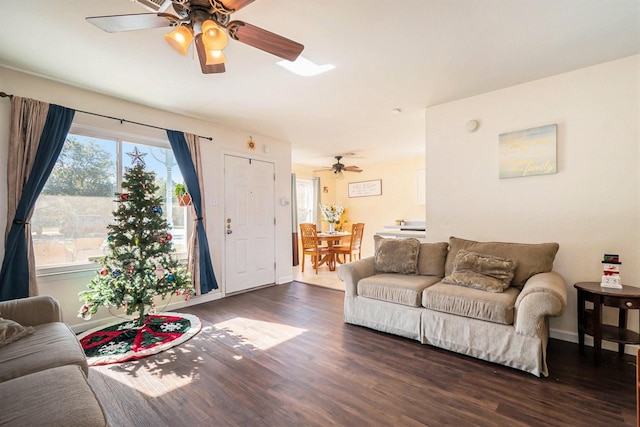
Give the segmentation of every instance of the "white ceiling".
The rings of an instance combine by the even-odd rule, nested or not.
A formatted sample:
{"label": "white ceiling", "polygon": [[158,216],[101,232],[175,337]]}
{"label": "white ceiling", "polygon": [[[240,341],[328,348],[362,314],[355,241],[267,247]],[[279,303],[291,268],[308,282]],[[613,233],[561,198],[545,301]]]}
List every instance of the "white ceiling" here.
{"label": "white ceiling", "polygon": [[[345,163],[362,165],[424,153],[424,111],[426,107],[640,53],[640,0],[258,0],[231,16],[305,44],[303,55],[318,64],[333,63],[337,68],[317,77],[298,77],[275,65],[276,57],[231,39],[225,51],[227,73],[201,75],[197,56],[182,57],[169,48],[162,36],[168,28],[107,34],[86,22],[84,17],[148,12],[130,0],[0,0],[2,11],[0,30],[0,65],[24,71],[127,100],[291,142],[293,162],[328,167],[336,154],[354,153],[357,159],[346,159]],[[402,108],[402,114],[391,114],[394,108]],[[11,92],[11,87],[0,87],[0,91]]]}

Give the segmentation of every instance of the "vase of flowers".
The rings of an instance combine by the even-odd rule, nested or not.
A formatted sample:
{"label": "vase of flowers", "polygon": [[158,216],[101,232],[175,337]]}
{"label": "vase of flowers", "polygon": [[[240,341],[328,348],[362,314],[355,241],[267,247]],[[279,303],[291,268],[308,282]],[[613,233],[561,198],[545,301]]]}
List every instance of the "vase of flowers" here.
{"label": "vase of flowers", "polygon": [[344,212],[344,207],[341,205],[333,203],[335,204],[320,205],[320,208],[323,220],[329,222],[330,233],[335,233],[335,223],[339,221],[341,216]]}

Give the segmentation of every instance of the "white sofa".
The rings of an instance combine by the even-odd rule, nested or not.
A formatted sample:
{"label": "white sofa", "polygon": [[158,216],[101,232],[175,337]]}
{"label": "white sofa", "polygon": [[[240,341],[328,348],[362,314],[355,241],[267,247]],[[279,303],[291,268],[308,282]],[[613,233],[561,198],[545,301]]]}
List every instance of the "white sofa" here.
{"label": "white sofa", "polygon": [[[546,351],[549,334],[548,316],[561,316],[566,308],[567,294],[565,280],[557,273],[552,271],[553,263],[558,247],[557,243],[527,244],[496,242],[479,242],[451,237],[449,242],[419,244],[415,272],[406,272],[407,264],[394,269],[393,264],[403,264],[403,259],[409,258],[409,271],[414,254],[407,255],[401,250],[394,249],[385,262],[384,255],[379,249],[389,244],[376,237],[376,256],[339,266],[338,275],[345,285],[344,318],[346,322],[413,339],[442,348],[525,371],[538,376],[548,376]],[[463,286],[446,283],[456,271],[456,256],[460,250],[470,253],[502,258],[515,264],[515,271],[508,287],[501,292],[491,292],[473,288],[474,283]]]}

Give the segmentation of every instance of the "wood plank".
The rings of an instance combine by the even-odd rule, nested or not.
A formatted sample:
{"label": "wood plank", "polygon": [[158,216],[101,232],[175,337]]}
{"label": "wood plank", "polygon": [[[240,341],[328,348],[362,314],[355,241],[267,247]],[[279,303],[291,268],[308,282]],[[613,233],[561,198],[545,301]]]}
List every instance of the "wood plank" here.
{"label": "wood plank", "polygon": [[635,425],[635,357],[603,350],[601,365],[594,367],[591,347],[580,356],[577,344],[551,340],[548,351],[550,378],[539,378],[527,373],[442,350],[410,340],[343,323],[342,311],[344,292],[294,282],[241,294],[180,310],[199,316],[203,323],[203,330],[191,340],[171,350],[137,361],[91,368],[89,379],[114,426],[209,426],[300,426],[352,425],[409,426],[464,425],[500,426],[563,425]]}

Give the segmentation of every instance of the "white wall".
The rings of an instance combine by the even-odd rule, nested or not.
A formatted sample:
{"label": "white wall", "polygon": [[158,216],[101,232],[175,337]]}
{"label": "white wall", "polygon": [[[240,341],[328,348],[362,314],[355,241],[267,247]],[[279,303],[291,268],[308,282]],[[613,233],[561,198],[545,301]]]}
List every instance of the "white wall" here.
{"label": "white wall", "polygon": [[[0,90],[22,97],[31,98],[81,110],[107,115],[147,124],[213,137],[213,141],[201,140],[204,174],[204,195],[208,236],[216,278],[223,288],[224,282],[224,196],[223,153],[234,153],[275,163],[276,177],[275,195],[276,199],[276,283],[286,283],[293,279],[291,263],[291,223],[290,206],[282,206],[278,201],[282,198],[290,198],[291,149],[290,143],[265,137],[252,132],[225,128],[200,120],[178,115],[43,79],[0,67]],[[39,277],[40,293],[53,295],[61,301],[65,321],[73,325],[83,321],[75,317],[80,304],[76,294],[87,286],[87,274]],[[167,140],[164,131],[97,117],[76,112],[74,123]],[[6,177],[6,165],[9,130],[10,104],[8,98],[0,99],[0,177]],[[220,291],[194,298],[193,302],[220,297]],[[0,203],[0,224],[6,224],[6,203]],[[2,178],[0,182],[0,200],[6,200],[6,180]],[[248,151],[247,142],[251,134],[256,144],[255,151]],[[213,206],[209,203],[212,198],[218,198],[219,206]],[[0,256],[4,255],[4,245],[0,249]],[[265,145],[269,146],[268,154],[263,149]]]}
{"label": "white wall", "polygon": [[[623,284],[640,286],[640,123],[640,56],[634,56],[430,108],[426,111],[426,172],[427,236],[430,241],[445,241],[451,236],[471,239],[522,242],[558,242],[560,246],[553,268],[566,278],[569,300],[566,314],[551,321],[552,336],[577,341],[576,294],[573,283],[580,281],[600,281],[603,253],[617,253],[621,255]],[[498,179],[498,134],[556,123],[558,174],[506,179]],[[480,129],[475,133],[465,132],[465,123],[472,118],[481,121]],[[634,329],[638,328],[637,313],[633,313],[629,321]],[[607,319],[613,319],[613,309],[607,309]]]}

